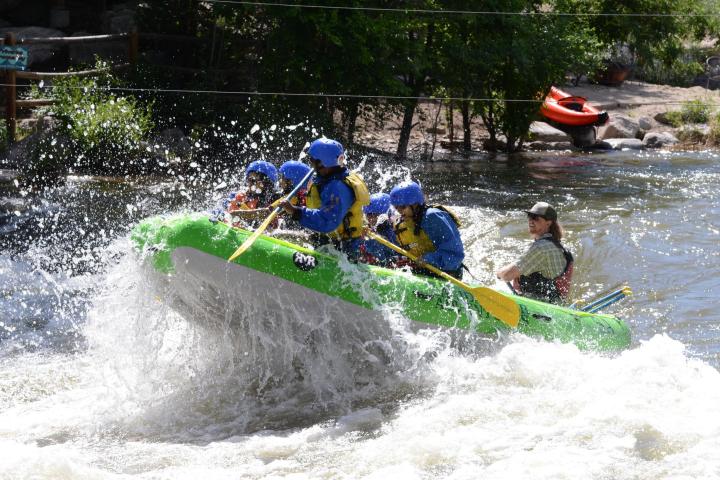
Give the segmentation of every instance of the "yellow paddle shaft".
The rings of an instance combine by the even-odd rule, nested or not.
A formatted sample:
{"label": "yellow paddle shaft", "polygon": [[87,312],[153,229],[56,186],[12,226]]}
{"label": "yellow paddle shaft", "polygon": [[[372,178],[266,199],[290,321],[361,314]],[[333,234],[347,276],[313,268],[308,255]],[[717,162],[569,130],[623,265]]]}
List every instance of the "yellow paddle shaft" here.
{"label": "yellow paddle shaft", "polygon": [[487,287],[473,287],[427,263],[422,261],[412,254],[371,231],[366,231],[367,236],[377,241],[383,245],[397,252],[415,262],[420,266],[434,273],[442,278],[471,293],[481,306],[496,318],[502,321],[513,328],[518,325],[520,317],[520,309],[517,303],[511,299]]}

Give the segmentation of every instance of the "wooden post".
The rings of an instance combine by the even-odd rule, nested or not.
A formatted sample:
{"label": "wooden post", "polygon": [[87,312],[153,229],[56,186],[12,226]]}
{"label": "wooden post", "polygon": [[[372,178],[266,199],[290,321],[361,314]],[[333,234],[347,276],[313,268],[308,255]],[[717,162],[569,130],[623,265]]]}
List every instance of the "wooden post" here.
{"label": "wooden post", "polygon": [[139,38],[138,33],[136,28],[132,28],[134,29],[129,33],[129,46],[128,55],[130,64],[133,65],[137,62]]}
{"label": "wooden post", "polygon": [[[8,69],[6,72],[6,125],[8,136],[8,144],[14,143],[16,139],[16,74],[15,70]],[[5,36],[5,45],[15,46],[16,44],[15,34],[11,32]]]}

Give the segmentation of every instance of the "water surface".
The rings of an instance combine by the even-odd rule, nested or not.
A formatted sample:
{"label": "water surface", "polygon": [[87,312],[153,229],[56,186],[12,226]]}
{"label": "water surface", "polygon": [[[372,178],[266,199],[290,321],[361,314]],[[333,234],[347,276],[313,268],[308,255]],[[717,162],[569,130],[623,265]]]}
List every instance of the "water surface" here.
{"label": "water surface", "polygon": [[[633,347],[612,356],[578,351],[575,347],[514,336],[495,341],[439,331],[411,331],[402,320],[387,314],[393,336],[383,345],[387,370],[370,372],[362,382],[350,383],[329,364],[355,346],[351,337],[327,347],[326,364],[315,365],[314,383],[273,383],[271,378],[247,379],[247,364],[263,360],[237,350],[231,334],[200,329],[196,319],[182,317],[163,299],[149,293],[144,272],[132,250],[127,233],[137,221],[152,214],[209,209],[238,179],[238,173],[181,179],[123,179],[71,177],[66,185],[32,193],[20,192],[11,184],[0,187],[0,447],[0,478],[249,478],[595,478],[599,479],[720,478],[720,320],[715,292],[720,291],[720,165],[716,153],[617,152],[608,154],[536,154],[513,158],[482,156],[465,161],[396,165],[381,159],[363,159],[361,171],[378,191],[410,176],[421,181],[432,201],[449,205],[460,213],[470,269],[479,282],[502,289],[492,272],[521,254],[529,243],[523,210],[541,199],[556,205],[576,262],[574,296],[585,298],[626,282],[636,294],[611,309],[632,325]],[[282,332],[268,336],[283,356]]]}

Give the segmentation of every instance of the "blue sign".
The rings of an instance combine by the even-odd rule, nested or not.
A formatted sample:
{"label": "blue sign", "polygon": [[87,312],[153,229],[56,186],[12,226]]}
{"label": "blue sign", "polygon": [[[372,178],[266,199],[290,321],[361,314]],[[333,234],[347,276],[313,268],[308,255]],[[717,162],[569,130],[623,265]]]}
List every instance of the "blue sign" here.
{"label": "blue sign", "polygon": [[25,70],[27,67],[29,57],[27,48],[16,46],[0,46],[0,69],[11,70]]}

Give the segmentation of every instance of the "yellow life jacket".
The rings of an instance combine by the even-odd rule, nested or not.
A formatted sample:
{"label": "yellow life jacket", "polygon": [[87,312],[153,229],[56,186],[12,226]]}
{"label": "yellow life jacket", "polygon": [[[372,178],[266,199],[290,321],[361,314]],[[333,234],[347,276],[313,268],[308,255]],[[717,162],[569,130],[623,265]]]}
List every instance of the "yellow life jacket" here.
{"label": "yellow life jacket", "polygon": [[[363,231],[364,219],[362,208],[370,203],[370,196],[369,191],[362,178],[358,173],[351,172],[341,180],[354,192],[354,201],[340,225],[337,229],[329,234],[332,237],[341,240],[346,240],[360,237]],[[317,209],[321,207],[322,203],[319,188],[313,182],[310,186],[306,199],[306,207],[312,209]]]}
{"label": "yellow life jacket", "polygon": [[[414,219],[403,219],[402,216],[394,226],[397,240],[401,247],[416,257],[421,257],[426,253],[433,252],[437,249],[424,230],[419,228],[416,235],[416,224]],[[459,219],[455,213],[447,207],[440,205],[430,205],[426,208],[435,208],[444,211],[450,215],[457,227],[461,227]]]}

